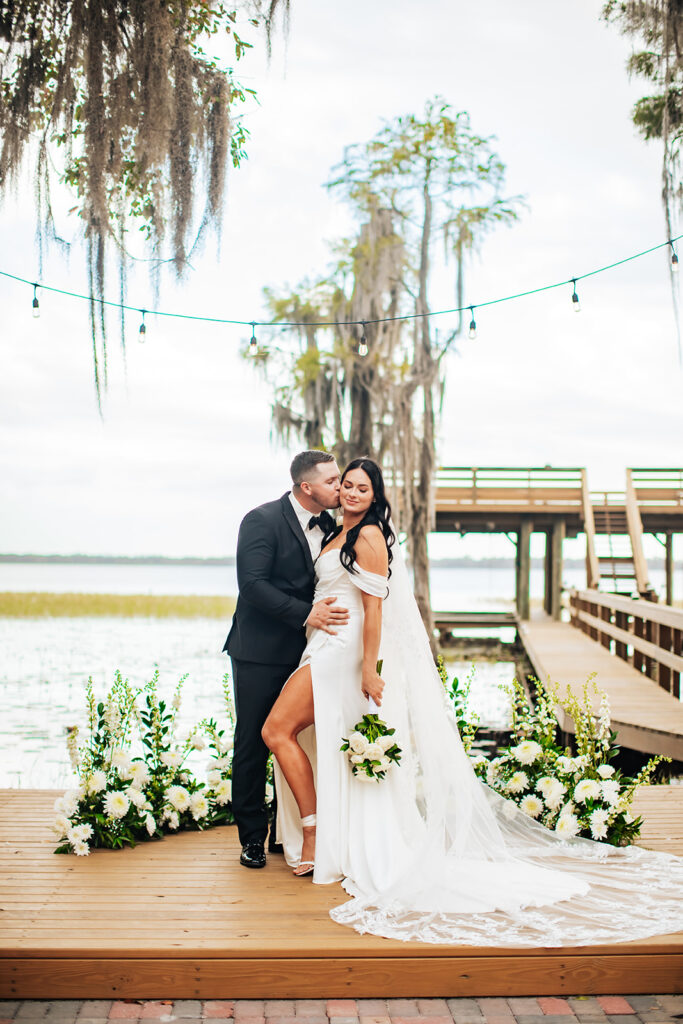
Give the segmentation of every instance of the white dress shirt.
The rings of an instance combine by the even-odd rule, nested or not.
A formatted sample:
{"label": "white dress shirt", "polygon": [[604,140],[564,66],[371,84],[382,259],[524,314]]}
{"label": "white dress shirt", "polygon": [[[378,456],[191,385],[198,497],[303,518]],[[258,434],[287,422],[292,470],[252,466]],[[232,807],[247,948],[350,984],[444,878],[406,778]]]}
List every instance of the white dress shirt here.
{"label": "white dress shirt", "polygon": [[314,563],[320,553],[323,536],[323,532],[318,524],[310,530],[308,526],[311,517],[316,514],[304,508],[290,490],[289,495],[291,504],[296,514],[311,552]]}

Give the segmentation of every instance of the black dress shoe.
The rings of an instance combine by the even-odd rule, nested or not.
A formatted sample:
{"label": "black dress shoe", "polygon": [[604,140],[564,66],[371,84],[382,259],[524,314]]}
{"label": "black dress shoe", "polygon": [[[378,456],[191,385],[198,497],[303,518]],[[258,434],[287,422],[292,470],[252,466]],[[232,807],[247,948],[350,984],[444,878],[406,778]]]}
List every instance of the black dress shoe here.
{"label": "black dress shoe", "polygon": [[263,842],[250,842],[243,846],[240,858],[240,863],[249,868],[262,868],[266,866],[266,857]]}

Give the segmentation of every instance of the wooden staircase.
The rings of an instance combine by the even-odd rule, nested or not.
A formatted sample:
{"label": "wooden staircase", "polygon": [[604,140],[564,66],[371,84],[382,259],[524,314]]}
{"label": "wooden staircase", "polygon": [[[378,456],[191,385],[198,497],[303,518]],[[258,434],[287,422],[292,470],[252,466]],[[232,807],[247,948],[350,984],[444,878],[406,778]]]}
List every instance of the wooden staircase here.
{"label": "wooden staircase", "polygon": [[588,586],[603,592],[639,597],[656,601],[657,597],[649,581],[648,570],[642,543],[642,522],[630,469],[627,472],[625,492],[605,492],[591,493],[584,506],[587,547]]}

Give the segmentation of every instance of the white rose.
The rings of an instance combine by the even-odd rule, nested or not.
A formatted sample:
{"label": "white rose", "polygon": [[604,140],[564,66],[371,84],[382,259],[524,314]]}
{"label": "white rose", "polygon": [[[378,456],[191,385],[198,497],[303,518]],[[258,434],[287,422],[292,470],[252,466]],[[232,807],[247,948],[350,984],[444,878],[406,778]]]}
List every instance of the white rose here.
{"label": "white rose", "polygon": [[351,754],[350,759],[351,763],[356,764],[361,764],[365,759],[364,754]]}
{"label": "white rose", "polygon": [[378,738],[376,742],[380,749],[385,752],[396,743],[395,739],[393,735],[386,735]]}
{"label": "white rose", "polygon": [[615,773],[615,768],[610,765],[605,764],[598,766],[597,771],[602,779],[608,779],[612,777]]}
{"label": "white rose", "polygon": [[360,754],[364,753],[368,746],[368,742],[363,734],[354,731],[349,737],[349,748],[355,753]]}
{"label": "white rose", "polygon": [[377,760],[381,758],[384,753],[376,741],[368,745],[365,751],[365,755],[367,759],[373,760]]}

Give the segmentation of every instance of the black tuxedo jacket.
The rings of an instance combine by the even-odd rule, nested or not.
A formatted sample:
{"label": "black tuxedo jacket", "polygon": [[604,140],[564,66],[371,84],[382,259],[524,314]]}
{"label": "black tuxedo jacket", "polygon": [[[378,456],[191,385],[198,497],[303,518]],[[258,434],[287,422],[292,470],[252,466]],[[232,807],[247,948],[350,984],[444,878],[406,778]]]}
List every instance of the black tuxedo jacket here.
{"label": "black tuxedo jacket", "polygon": [[236,555],[236,563],[239,594],[231,628],[223,649],[235,659],[266,664],[294,665],[298,662],[306,643],[304,623],[311,610],[314,590],[314,568],[309,546],[291,503],[288,493],[278,500],[261,505],[248,513],[240,525]]}

